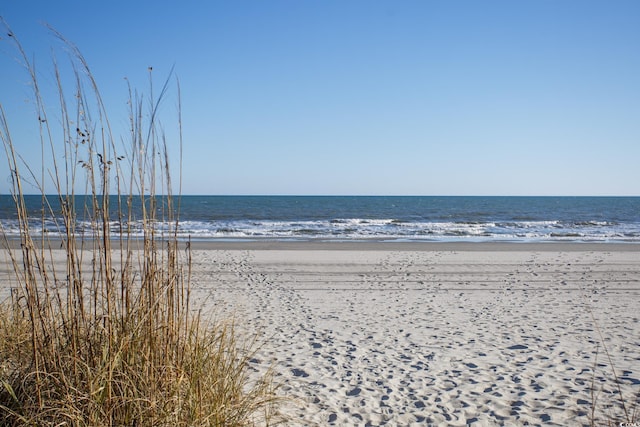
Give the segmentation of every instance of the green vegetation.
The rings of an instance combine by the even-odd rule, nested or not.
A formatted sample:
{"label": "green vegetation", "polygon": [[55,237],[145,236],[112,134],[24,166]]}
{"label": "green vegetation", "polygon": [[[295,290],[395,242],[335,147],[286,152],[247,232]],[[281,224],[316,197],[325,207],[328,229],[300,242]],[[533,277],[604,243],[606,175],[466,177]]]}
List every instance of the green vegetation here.
{"label": "green vegetation", "polygon": [[[15,278],[10,297],[0,309],[0,425],[137,426],[225,426],[270,425],[278,422],[277,400],[271,371],[257,378],[250,377],[247,363],[256,349],[256,337],[242,339],[232,321],[207,323],[190,298],[191,255],[188,243],[179,242],[177,236],[180,196],[174,196],[169,165],[168,143],[157,118],[157,109],[169,88],[168,78],[156,99],[150,82],[151,99],[145,102],[130,90],[130,133],[121,139],[113,136],[107,112],[87,62],[74,45],[62,40],[71,53],[75,86],[70,94],[66,89],[60,67],[54,62],[58,101],[55,117],[48,112],[35,69],[16,37],[7,26],[5,40],[13,44],[31,79],[44,164],[40,175],[21,160],[11,136],[5,110],[0,104],[0,135],[12,174],[13,196],[20,229],[20,242],[12,242],[2,233]],[[24,198],[25,181],[37,186],[42,194],[42,215],[38,218],[29,217]],[[45,218],[61,218],[58,236],[50,239],[45,230]],[[143,238],[130,237],[130,223],[142,223]],[[55,187],[57,196],[45,197],[45,179]],[[76,197],[77,188],[86,189],[87,197]],[[51,197],[56,197],[59,211],[54,211]]]}

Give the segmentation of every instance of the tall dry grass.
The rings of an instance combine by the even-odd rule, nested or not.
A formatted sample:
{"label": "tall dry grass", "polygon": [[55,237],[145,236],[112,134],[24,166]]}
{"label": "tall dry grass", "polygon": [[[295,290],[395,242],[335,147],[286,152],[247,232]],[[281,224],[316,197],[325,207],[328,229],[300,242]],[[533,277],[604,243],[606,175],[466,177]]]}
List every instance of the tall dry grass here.
{"label": "tall dry grass", "polygon": [[[0,307],[0,425],[139,426],[234,426],[275,424],[279,419],[271,373],[250,381],[247,364],[256,348],[254,337],[241,338],[232,321],[207,323],[190,299],[191,255],[188,243],[178,241],[180,197],[174,194],[169,157],[169,144],[182,144],[182,137],[169,143],[158,120],[158,107],[170,89],[171,79],[167,79],[156,96],[151,75],[147,100],[129,88],[129,133],[120,140],[114,136],[98,86],[84,57],[76,47],[54,32],[70,52],[75,86],[70,92],[56,60],[53,67],[57,94],[55,120],[49,113],[35,68],[9,27],[2,20],[7,36],[27,72],[31,83],[42,152],[42,168],[38,170],[23,162],[9,128],[5,108],[0,104],[0,136],[11,172],[12,192],[20,234],[19,242],[12,242],[2,233],[15,278],[10,299]],[[36,185],[42,196],[41,214],[35,217],[29,212],[25,197],[25,181]],[[46,222],[56,220],[57,236],[51,237]],[[132,238],[132,223],[143,230],[142,238]],[[46,196],[48,185],[55,189],[53,196]],[[177,127],[181,135],[179,107]]]}

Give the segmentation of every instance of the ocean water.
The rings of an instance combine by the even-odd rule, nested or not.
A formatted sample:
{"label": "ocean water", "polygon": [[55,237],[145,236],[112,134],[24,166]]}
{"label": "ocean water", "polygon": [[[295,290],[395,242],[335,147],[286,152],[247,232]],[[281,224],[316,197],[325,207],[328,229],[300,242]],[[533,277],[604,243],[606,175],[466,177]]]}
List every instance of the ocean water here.
{"label": "ocean water", "polygon": [[[182,196],[180,200],[180,220],[178,232],[181,239],[230,240],[240,239],[345,240],[374,239],[388,241],[467,241],[471,242],[508,241],[534,242],[542,241],[603,242],[627,242],[640,243],[640,197],[452,197],[386,196]],[[3,194],[0,198],[0,224],[4,233],[10,238],[16,238],[18,234],[15,210],[9,196]],[[27,202],[32,220],[31,227],[37,235],[43,227],[41,196],[27,196]],[[58,216],[59,208],[55,198],[51,198],[51,213],[47,214],[44,224],[45,232],[52,236],[61,233],[57,224],[63,224]],[[134,236],[143,236],[139,221],[140,211],[138,206],[133,209],[133,218],[129,225]],[[126,224],[115,216],[110,225],[115,236]],[[78,216],[77,229],[80,234],[89,225]],[[167,229],[171,226],[159,220],[157,227]]]}

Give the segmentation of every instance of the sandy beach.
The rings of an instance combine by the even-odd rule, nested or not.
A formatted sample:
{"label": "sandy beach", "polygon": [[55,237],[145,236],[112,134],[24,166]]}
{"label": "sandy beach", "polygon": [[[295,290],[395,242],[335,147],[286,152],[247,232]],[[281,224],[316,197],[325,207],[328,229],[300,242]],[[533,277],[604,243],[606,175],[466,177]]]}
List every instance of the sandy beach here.
{"label": "sandy beach", "polygon": [[198,245],[194,251],[193,291],[197,301],[221,315],[235,312],[248,329],[261,331],[268,340],[253,361],[259,371],[274,363],[282,387],[280,393],[294,399],[285,409],[292,418],[291,425],[445,425],[452,426],[535,425],[551,426],[588,425],[595,398],[598,416],[614,417],[621,411],[604,406],[618,401],[611,365],[602,345],[608,350],[627,405],[636,401],[640,386],[640,245],[534,244],[432,244],[249,242]]}
{"label": "sandy beach", "polygon": [[[613,366],[626,404],[632,407],[640,392],[640,245],[612,244],[429,243],[248,241],[193,243],[192,301],[213,317],[236,315],[241,328],[250,335],[258,331],[264,343],[252,361],[252,371],[262,372],[272,365],[281,386],[279,393],[290,399],[284,409],[294,426],[405,426],[418,425],[473,426],[531,425],[550,426],[588,425],[595,400],[597,417],[621,420]],[[0,276],[11,276],[5,264]]]}

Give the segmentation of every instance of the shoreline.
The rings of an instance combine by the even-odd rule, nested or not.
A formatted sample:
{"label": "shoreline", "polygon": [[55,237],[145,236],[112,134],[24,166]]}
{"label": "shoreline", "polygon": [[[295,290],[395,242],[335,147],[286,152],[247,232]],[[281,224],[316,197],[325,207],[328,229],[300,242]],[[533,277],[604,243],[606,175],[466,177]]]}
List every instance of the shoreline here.
{"label": "shoreline", "polygon": [[[478,241],[471,242],[449,241],[427,241],[405,240],[401,241],[381,239],[314,239],[306,240],[284,239],[212,239],[202,240],[194,239],[190,241],[190,248],[196,250],[335,250],[358,251],[425,251],[429,252],[448,251],[480,252],[489,251],[501,252],[506,251],[528,251],[581,252],[585,251],[640,252],[640,243],[620,242],[543,241]],[[8,239],[0,244],[0,249],[20,249],[20,239]],[[61,249],[62,240],[58,238],[50,238],[48,244],[52,250]],[[186,249],[188,241],[178,239],[178,245],[180,249]],[[114,251],[119,248],[119,239],[111,239]],[[137,242],[143,240],[131,239],[131,246],[135,247]],[[157,243],[165,242],[170,239],[158,237]],[[40,247],[41,239],[34,239],[36,246]],[[85,239],[85,244],[89,244],[92,239]],[[83,240],[77,239],[78,244]]]}
{"label": "shoreline", "polygon": [[514,241],[488,242],[452,242],[392,241],[373,239],[366,240],[307,240],[303,241],[285,240],[208,241],[191,240],[191,248],[199,250],[333,250],[360,251],[426,251],[430,252],[439,251],[468,251],[472,252],[497,251],[603,251],[640,252],[640,244],[635,243],[589,242],[518,242]]}

